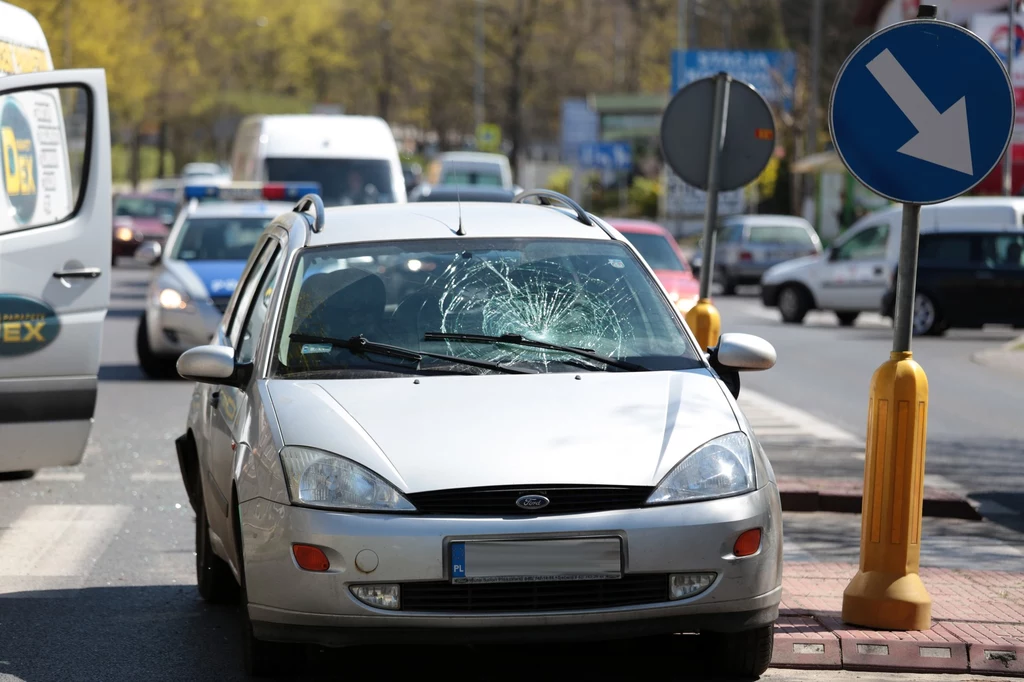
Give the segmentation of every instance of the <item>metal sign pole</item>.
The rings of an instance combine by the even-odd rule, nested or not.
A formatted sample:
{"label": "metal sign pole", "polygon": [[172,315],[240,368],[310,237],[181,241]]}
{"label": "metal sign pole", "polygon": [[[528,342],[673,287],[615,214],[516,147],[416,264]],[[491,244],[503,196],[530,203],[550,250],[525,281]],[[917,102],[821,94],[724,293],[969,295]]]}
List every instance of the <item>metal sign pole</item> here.
{"label": "metal sign pole", "polygon": [[910,352],[913,324],[919,244],[919,220],[921,205],[906,203],[903,205],[901,238],[897,272],[896,295],[894,305],[894,330],[892,352],[897,353]]}
{"label": "metal sign pole", "polygon": [[709,299],[714,262],[716,229],[718,209],[719,167],[719,160],[726,132],[726,119],[728,115],[728,101],[729,87],[731,79],[727,73],[721,72],[715,76],[715,95],[709,151],[707,193],[705,215],[705,224],[703,238],[703,248],[699,295],[701,299]]}

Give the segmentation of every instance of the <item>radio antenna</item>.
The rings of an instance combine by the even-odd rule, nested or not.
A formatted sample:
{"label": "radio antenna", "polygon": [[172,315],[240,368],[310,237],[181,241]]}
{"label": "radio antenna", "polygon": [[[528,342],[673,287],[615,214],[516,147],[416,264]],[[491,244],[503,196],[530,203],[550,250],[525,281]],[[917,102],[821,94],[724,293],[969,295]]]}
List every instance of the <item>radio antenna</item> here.
{"label": "radio antenna", "polygon": [[457,235],[464,236],[465,234],[462,221],[461,204],[461,200],[460,183],[457,179],[456,182],[457,202],[458,208],[458,228],[456,232]]}

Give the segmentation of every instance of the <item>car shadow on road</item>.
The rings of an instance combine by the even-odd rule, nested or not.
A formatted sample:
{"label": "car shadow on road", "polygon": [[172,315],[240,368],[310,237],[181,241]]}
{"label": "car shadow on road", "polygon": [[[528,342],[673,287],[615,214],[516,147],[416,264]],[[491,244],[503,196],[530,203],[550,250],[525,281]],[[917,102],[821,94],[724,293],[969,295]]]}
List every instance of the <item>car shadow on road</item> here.
{"label": "car shadow on road", "polygon": [[[0,596],[4,636],[0,637],[0,675],[30,682],[68,682],[80,680],[145,680],[149,682],[234,682],[248,679],[242,671],[240,618],[238,608],[210,606],[199,600],[194,584],[126,587],[106,587],[14,593]],[[424,680],[456,678],[460,680],[553,680],[578,679],[601,680],[647,679],[674,680],[708,679],[709,671],[698,662],[711,658],[701,654],[700,637],[682,635],[673,637],[580,644],[460,646],[455,640],[451,646],[380,646],[345,649],[307,648],[304,658],[289,663],[293,676],[278,678],[303,681],[343,679],[362,680]]]}

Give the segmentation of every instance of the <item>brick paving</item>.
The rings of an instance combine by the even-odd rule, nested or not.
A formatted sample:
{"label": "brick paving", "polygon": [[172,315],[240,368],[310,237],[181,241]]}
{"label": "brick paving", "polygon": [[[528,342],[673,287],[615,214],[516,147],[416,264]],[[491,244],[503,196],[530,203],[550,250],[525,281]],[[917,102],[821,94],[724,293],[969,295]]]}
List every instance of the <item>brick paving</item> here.
{"label": "brick paving", "polygon": [[1001,571],[972,571],[923,567],[921,576],[932,598],[932,626],[930,630],[911,632],[878,631],[846,624],[841,620],[842,592],[858,568],[853,564],[796,562],[785,564],[782,603],[775,638],[774,666],[829,669],[997,674],[1024,677],[1024,565],[1021,573]]}

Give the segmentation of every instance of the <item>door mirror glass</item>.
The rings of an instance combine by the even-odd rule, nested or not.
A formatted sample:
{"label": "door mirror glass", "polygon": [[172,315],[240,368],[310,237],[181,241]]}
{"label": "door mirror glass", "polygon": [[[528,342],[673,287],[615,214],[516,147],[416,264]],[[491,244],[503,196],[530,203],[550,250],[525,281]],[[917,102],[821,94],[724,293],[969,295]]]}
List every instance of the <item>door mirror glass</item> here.
{"label": "door mirror glass", "polygon": [[184,378],[202,383],[221,384],[230,383],[235,374],[236,368],[233,349],[227,346],[206,345],[193,348],[183,353],[179,358],[176,365],[179,375]]}
{"label": "door mirror glass", "polygon": [[158,242],[146,241],[139,245],[134,252],[133,256],[136,261],[148,265],[155,265],[159,260],[162,254],[162,246]]}
{"label": "door mirror glass", "polygon": [[721,336],[717,348],[713,350],[712,355],[716,364],[724,368],[740,371],[757,371],[771,369],[776,363],[777,355],[773,346],[767,341],[757,336],[739,333],[726,333]]}

